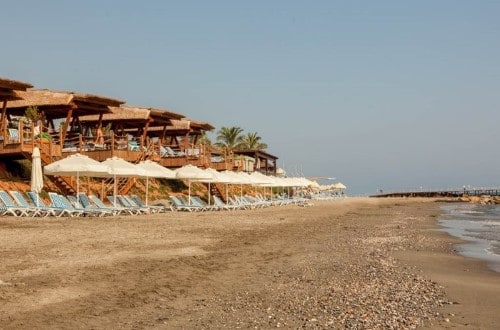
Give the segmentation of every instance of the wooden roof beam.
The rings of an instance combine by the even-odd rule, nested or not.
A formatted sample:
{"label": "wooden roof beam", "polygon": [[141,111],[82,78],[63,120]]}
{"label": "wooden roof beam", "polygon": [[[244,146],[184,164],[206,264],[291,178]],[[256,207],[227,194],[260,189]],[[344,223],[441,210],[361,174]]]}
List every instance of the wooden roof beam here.
{"label": "wooden roof beam", "polygon": [[64,145],[64,142],[66,137],[69,124],[72,118],[73,111],[72,107],[68,112],[63,127],[62,126],[61,139],[62,139],[61,144]]}

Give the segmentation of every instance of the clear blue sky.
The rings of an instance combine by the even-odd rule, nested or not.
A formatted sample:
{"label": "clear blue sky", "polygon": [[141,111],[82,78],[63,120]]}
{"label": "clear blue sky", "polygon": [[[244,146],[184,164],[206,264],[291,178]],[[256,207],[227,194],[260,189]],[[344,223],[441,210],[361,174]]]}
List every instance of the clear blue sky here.
{"label": "clear blue sky", "polygon": [[217,126],[241,126],[247,132],[257,131],[269,145],[269,152],[280,157],[279,163],[290,172],[301,170],[306,176],[333,176],[348,185],[352,193],[372,193],[379,189],[478,186],[500,186],[500,1],[237,1],[20,1],[2,5],[2,44],[0,76],[30,82],[39,88],[74,90],[124,99],[130,104],[163,107]]}

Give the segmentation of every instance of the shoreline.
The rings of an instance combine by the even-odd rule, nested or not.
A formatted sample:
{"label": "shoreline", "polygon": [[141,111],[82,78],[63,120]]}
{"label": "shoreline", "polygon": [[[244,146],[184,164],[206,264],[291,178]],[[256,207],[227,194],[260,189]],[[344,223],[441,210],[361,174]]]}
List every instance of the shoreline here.
{"label": "shoreline", "polygon": [[440,311],[442,318],[436,323],[427,324],[424,328],[431,329],[437,326],[442,328],[475,329],[496,329],[500,323],[498,312],[500,305],[500,274],[491,268],[486,260],[460,254],[455,247],[472,242],[454,236],[447,232],[439,223],[439,217],[445,214],[437,208],[437,216],[432,215],[429,221],[420,228],[431,239],[436,241],[419,249],[402,251],[396,257],[405,263],[419,267],[427,277],[443,286],[447,296],[453,304],[443,306]]}
{"label": "shoreline", "polygon": [[3,258],[0,268],[0,322],[5,329],[38,327],[77,328],[149,328],[162,329],[185,328],[353,327],[364,328],[409,327],[446,328],[450,327],[492,329],[500,322],[497,312],[500,296],[500,277],[481,262],[454,254],[453,247],[459,240],[436,230],[440,211],[437,203],[427,200],[349,198],[332,202],[318,202],[311,208],[289,206],[247,211],[197,213],[173,213],[138,217],[43,219],[0,218],[0,248]]}

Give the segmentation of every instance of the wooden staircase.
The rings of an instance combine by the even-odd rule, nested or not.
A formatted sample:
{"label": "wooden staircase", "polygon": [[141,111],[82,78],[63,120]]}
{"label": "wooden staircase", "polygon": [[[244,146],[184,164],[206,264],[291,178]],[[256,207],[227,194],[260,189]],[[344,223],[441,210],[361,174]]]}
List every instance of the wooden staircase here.
{"label": "wooden staircase", "polygon": [[[131,188],[135,185],[137,178],[132,178],[134,177],[129,178],[123,177],[117,177],[116,179],[117,189],[117,193],[120,194],[128,194]],[[106,196],[110,196],[114,194],[114,178],[110,177],[112,178],[108,178],[104,181],[103,190],[101,194],[100,198],[105,198]]]}
{"label": "wooden staircase", "polygon": [[[119,194],[126,195],[135,185],[137,181],[137,178],[133,177],[128,178],[126,177],[117,178],[117,193]],[[104,181],[104,188],[102,194],[106,196],[99,196],[103,198],[108,195],[114,195],[114,178],[110,178]],[[136,164],[141,161],[149,159],[154,153],[154,145],[150,144],[145,151],[141,153],[139,158],[136,160]]]}
{"label": "wooden staircase", "polygon": [[[226,191],[219,186],[223,186],[223,185],[215,183],[210,183],[210,192],[211,196],[216,196],[220,198],[225,202],[226,201],[225,192]],[[204,184],[207,188],[207,190],[209,185],[208,183],[204,183]]]}

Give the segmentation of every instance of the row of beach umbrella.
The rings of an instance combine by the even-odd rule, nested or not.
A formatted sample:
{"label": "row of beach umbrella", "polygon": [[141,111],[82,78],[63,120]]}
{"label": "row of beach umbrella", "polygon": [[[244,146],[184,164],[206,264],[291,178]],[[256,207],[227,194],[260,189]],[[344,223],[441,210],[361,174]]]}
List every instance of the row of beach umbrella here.
{"label": "row of beach umbrella", "polygon": [[[249,185],[264,187],[307,187],[313,185],[314,181],[299,177],[293,178],[282,178],[267,176],[257,172],[250,174],[242,172],[223,171],[219,172],[213,169],[203,169],[190,165],[186,165],[175,170],[171,170],[149,160],[143,161],[137,164],[133,164],[117,157],[112,157],[102,162],[100,162],[81,154],[75,154],[45,166],[44,173],[48,175],[67,176],[76,176],[77,186],[77,193],[80,191],[79,182],[80,177],[97,177],[106,178],[113,177],[115,182],[114,191],[115,199],[117,194],[116,178],[121,177],[138,177],[146,179],[146,204],[148,202],[149,178],[183,179],[188,181],[188,195],[189,201],[191,194],[191,181],[205,182],[209,184],[214,183],[230,184]],[[42,184],[38,180],[38,187],[40,191]],[[37,157],[34,150],[33,160]],[[32,178],[32,185],[37,179]],[[210,192],[210,186],[208,190]]]}

